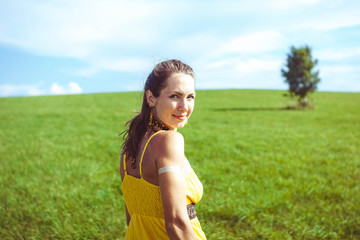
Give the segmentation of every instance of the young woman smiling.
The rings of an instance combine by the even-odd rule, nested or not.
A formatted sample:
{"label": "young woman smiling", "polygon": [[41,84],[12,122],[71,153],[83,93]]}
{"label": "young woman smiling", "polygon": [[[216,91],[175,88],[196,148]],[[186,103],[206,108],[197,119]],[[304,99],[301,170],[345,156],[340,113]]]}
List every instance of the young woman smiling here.
{"label": "young woman smiling", "polygon": [[145,85],[141,112],[126,124],[130,126],[124,133],[124,142],[120,162],[120,172],[122,180],[122,189],[124,197],[128,228],[125,239],[206,239],[205,235],[196,216],[195,205],[201,199],[203,192],[202,185],[184,154],[184,137],[176,130],[185,126],[193,111],[195,102],[195,80],[192,68],[178,60],[169,60],[157,64],[148,77]]}

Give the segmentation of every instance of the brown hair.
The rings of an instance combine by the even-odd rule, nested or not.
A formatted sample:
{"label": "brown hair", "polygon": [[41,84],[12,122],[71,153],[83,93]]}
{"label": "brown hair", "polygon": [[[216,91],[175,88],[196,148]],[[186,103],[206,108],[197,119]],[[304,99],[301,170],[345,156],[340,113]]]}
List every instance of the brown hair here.
{"label": "brown hair", "polygon": [[173,59],[161,62],[157,64],[147,78],[144,88],[142,108],[140,113],[139,113],[132,119],[125,124],[130,127],[122,133],[123,135],[124,142],[122,145],[123,149],[123,153],[126,153],[127,159],[131,159],[135,158],[138,150],[139,144],[142,138],[146,132],[148,128],[149,118],[151,109],[147,102],[146,95],[147,90],[151,91],[154,97],[159,97],[161,90],[165,88],[167,83],[167,79],[174,73],[181,73],[189,75],[195,78],[194,73],[192,68],[186,64],[178,60]]}

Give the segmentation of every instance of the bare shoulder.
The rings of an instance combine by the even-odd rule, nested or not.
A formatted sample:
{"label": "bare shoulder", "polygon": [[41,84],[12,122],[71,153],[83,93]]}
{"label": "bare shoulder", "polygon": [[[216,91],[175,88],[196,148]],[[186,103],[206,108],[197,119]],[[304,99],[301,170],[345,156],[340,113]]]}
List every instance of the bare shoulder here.
{"label": "bare shoulder", "polygon": [[181,133],[173,131],[165,131],[156,135],[152,141],[151,146],[152,150],[156,155],[156,159],[158,166],[176,164],[183,164],[184,150],[184,139]]}
{"label": "bare shoulder", "polygon": [[178,132],[172,131],[165,131],[157,134],[150,143],[152,146],[153,147],[159,147],[162,149],[170,147],[171,148],[182,147],[183,149],[184,145],[184,138],[182,134]]}
{"label": "bare shoulder", "polygon": [[174,131],[165,131],[161,132],[155,136],[154,137],[154,143],[159,144],[184,144],[184,139],[181,133]]}

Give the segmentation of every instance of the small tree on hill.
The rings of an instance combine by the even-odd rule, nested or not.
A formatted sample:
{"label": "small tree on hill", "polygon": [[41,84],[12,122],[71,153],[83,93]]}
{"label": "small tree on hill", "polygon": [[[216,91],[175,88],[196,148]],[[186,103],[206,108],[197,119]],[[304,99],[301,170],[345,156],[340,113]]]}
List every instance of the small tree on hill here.
{"label": "small tree on hill", "polygon": [[313,69],[317,63],[317,59],[314,60],[312,59],[311,50],[308,46],[296,48],[292,46],[291,51],[287,56],[287,61],[286,65],[287,69],[281,69],[282,75],[285,79],[289,86],[290,97],[297,96],[299,104],[304,107],[308,105],[308,101],[306,97],[309,92],[315,92],[317,85],[320,81],[319,75],[319,71],[313,71]]}

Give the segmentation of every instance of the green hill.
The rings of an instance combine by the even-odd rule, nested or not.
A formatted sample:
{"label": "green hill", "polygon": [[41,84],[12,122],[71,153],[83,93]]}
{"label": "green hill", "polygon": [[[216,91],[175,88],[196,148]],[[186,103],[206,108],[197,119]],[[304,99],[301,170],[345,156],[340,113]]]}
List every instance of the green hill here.
{"label": "green hill", "polygon": [[[333,93],[319,92],[313,95],[316,108],[309,110],[286,110],[287,101],[282,95],[285,91],[261,90],[197,90],[195,110],[186,128],[179,131],[185,136],[186,154],[204,186],[204,197],[197,207],[198,216],[208,239],[360,239],[360,93]],[[126,224],[123,199],[120,188],[121,180],[118,172],[122,138],[118,136],[124,129],[124,122],[134,116],[132,110],[139,110],[142,96],[139,92],[122,93],[9,98],[0,98],[0,239],[122,239],[126,231]]]}

